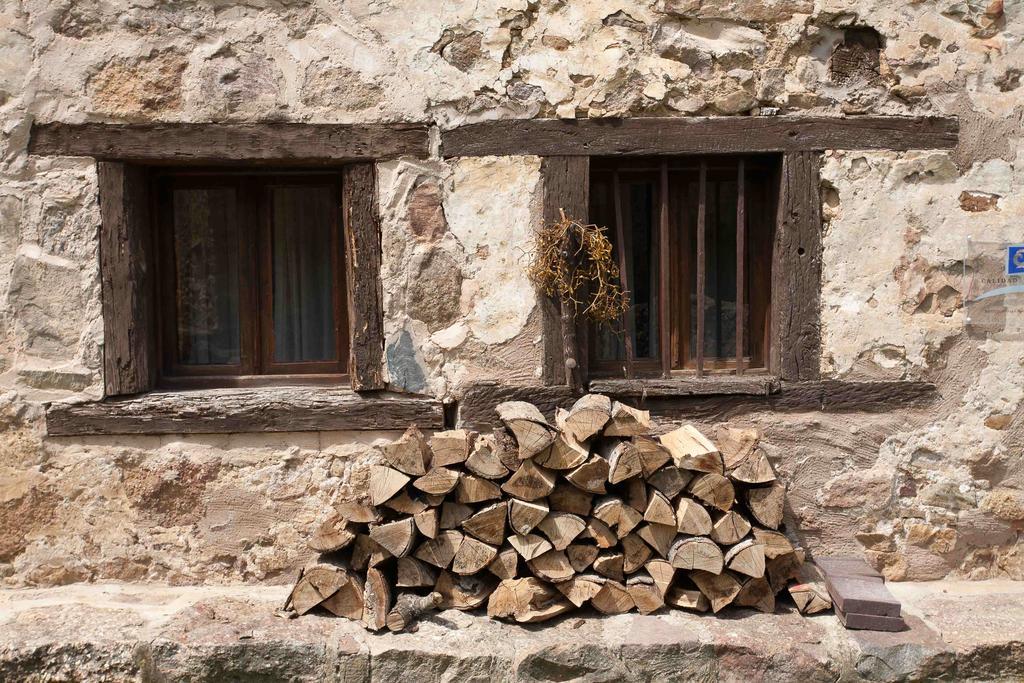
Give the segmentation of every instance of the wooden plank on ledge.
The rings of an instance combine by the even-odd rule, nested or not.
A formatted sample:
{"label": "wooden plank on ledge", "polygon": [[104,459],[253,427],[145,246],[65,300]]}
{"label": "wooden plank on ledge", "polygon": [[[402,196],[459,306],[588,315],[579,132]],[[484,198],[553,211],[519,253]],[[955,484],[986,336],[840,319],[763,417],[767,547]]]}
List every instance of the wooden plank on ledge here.
{"label": "wooden plank on ledge", "polygon": [[228,163],[232,162],[315,163],[386,159],[406,155],[425,158],[429,155],[428,128],[421,124],[313,124],[291,123],[230,124],[218,123],[157,123],[133,124],[87,123],[81,124],[47,123],[33,125],[28,150],[32,155],[87,156],[104,159],[160,163]]}
{"label": "wooden plank on ledge", "polygon": [[274,432],[342,430],[403,430],[413,423],[425,430],[442,429],[444,424],[442,403],[436,399],[393,394],[361,395],[348,389],[297,386],[250,389],[223,389],[173,392],[155,392],[134,397],[81,403],[59,402],[50,404],[46,411],[48,436]]}
{"label": "wooden plank on ledge", "polygon": [[471,124],[441,132],[441,148],[443,157],[506,155],[639,155],[773,152],[842,149],[873,150],[952,149],[958,142],[959,126],[955,118],[930,117],[860,116],[843,117],[797,116],[760,117],[646,117],[623,119],[538,119],[489,121]]}
{"label": "wooden plank on ledge", "polygon": [[780,381],[772,376],[747,374],[741,377],[730,375],[706,375],[700,379],[696,376],[631,380],[613,379],[593,379],[589,384],[589,392],[600,393],[616,396],[647,397],[733,395],[765,396],[780,391]]}

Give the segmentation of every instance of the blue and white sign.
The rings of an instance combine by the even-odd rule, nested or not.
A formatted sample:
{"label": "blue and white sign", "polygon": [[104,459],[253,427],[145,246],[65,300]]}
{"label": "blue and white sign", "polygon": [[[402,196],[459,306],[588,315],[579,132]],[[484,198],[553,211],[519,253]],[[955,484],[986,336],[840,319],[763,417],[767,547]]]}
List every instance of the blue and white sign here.
{"label": "blue and white sign", "polygon": [[1007,260],[1006,275],[1024,275],[1024,245],[1013,245],[1007,247]]}

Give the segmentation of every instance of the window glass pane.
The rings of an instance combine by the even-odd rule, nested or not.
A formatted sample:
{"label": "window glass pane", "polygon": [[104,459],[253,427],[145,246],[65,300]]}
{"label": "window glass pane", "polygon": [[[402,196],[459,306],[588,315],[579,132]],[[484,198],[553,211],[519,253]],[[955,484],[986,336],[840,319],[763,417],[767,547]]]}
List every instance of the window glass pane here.
{"label": "window glass pane", "polygon": [[635,332],[633,336],[633,347],[636,359],[657,358],[658,335],[657,314],[657,291],[658,252],[657,244],[659,209],[655,202],[657,198],[653,181],[628,181],[624,182],[624,206],[625,238],[627,245],[628,288],[630,295],[630,309],[635,321]]}
{"label": "window glass pane", "polygon": [[240,362],[239,288],[239,231],[235,189],[224,188],[176,189],[173,193],[173,234],[175,258],[177,329],[177,359],[180,363],[193,365],[236,364]]}
{"label": "window glass pane", "polygon": [[329,187],[273,187],[272,192],[273,327],[274,331],[274,362],[324,361],[336,359],[334,300],[334,268],[332,256],[336,209],[333,190]]}

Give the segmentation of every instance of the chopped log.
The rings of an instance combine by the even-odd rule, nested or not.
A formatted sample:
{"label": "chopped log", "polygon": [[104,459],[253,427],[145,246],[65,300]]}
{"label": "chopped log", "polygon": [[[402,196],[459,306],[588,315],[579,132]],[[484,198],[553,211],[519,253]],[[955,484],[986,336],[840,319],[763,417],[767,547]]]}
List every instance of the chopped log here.
{"label": "chopped log", "polygon": [[751,526],[745,517],[736,511],[729,511],[720,516],[715,522],[710,533],[711,539],[720,544],[725,545],[730,545],[738,543],[741,540],[750,532]]}
{"label": "chopped log", "polygon": [[457,528],[474,513],[473,508],[465,504],[445,501],[441,506],[440,525],[440,529],[453,529]]}
{"label": "chopped log", "polygon": [[646,509],[649,503],[649,498],[648,487],[642,478],[632,478],[625,483],[626,488],[625,503],[642,514]]}
{"label": "chopped log", "polygon": [[489,544],[499,545],[505,540],[506,519],[508,512],[508,504],[504,500],[481,510],[462,523],[463,530]]}
{"label": "chopped log", "polygon": [[565,550],[572,542],[586,527],[585,520],[569,513],[553,512],[543,519],[537,527],[551,542],[555,551]]}
{"label": "chopped log", "polygon": [[679,538],[672,546],[668,559],[674,568],[688,570],[699,570],[712,574],[721,573],[724,565],[724,556],[719,546],[709,539],[702,537]]}
{"label": "chopped log", "polygon": [[441,571],[434,590],[442,595],[442,600],[438,608],[443,609],[473,610],[483,604],[494,589],[496,581],[484,574],[462,576],[446,571]]}
{"label": "chopped log", "polygon": [[384,457],[394,469],[411,476],[423,476],[429,468],[432,455],[428,444],[423,435],[417,427],[411,425],[400,439],[384,445],[380,449]]}
{"label": "chopped log", "polygon": [[774,593],[778,594],[785,588],[788,581],[798,577],[805,559],[805,553],[803,549],[797,548],[791,553],[766,561],[766,574]]}
{"label": "chopped log", "polygon": [[790,541],[783,533],[766,529],[754,528],[753,535],[756,542],[764,546],[764,554],[766,559],[770,560],[793,552],[794,547]]}
{"label": "chopped log", "polygon": [[556,424],[561,431],[567,434],[578,443],[582,443],[601,432],[611,418],[612,410],[612,403],[609,397],[599,394],[586,394],[576,401],[569,411],[556,411]]}
{"label": "chopped log", "polygon": [[375,568],[368,568],[366,576],[363,597],[363,609],[362,620],[365,627],[375,632],[385,628],[387,616],[390,611],[392,599],[390,588],[382,572]]}
{"label": "chopped log", "polygon": [[585,517],[591,514],[593,495],[560,481],[547,499],[551,510],[566,512]]}
{"label": "chopped log", "polygon": [[617,484],[630,478],[641,475],[643,470],[639,451],[630,441],[620,440],[601,439],[598,444],[596,451],[600,456],[608,461],[608,471],[607,478],[610,483]]}
{"label": "chopped log", "polygon": [[461,575],[474,574],[484,569],[497,557],[498,551],[497,547],[485,543],[470,536],[465,536],[454,557],[451,568],[454,573]]}
{"label": "chopped log", "polygon": [[771,482],[776,480],[776,475],[763,449],[757,448],[737,467],[729,473],[730,478],[736,481],[749,484],[762,484]]}
{"label": "chopped log", "polygon": [[652,426],[649,411],[640,410],[616,401],[612,403],[610,419],[604,430],[604,436],[628,436],[647,435],[651,430]]}
{"label": "chopped log", "polygon": [[675,498],[678,494],[684,490],[687,485],[693,478],[693,474],[687,470],[681,469],[673,465],[668,465],[658,470],[647,478],[647,483],[665,495],[669,499]]}
{"label": "chopped log", "polygon": [[650,614],[665,606],[664,595],[660,588],[655,585],[653,579],[647,575],[640,573],[628,578],[626,582],[626,589],[638,610],[641,614],[646,615]]}
{"label": "chopped log", "polygon": [[598,547],[592,545],[574,544],[567,547],[565,551],[570,564],[577,573],[581,573],[592,566],[599,553]]}
{"label": "chopped log", "polygon": [[445,495],[434,494],[430,494],[424,493],[422,497],[423,501],[430,507],[438,507],[442,505],[445,501]]}
{"label": "chopped log", "polygon": [[460,477],[459,473],[453,470],[442,467],[434,467],[425,475],[416,479],[412,484],[415,488],[428,494],[444,495],[454,490],[459,481]]}
{"label": "chopped log", "polygon": [[668,557],[673,542],[677,537],[677,528],[673,525],[664,525],[652,523],[648,523],[639,527],[637,534],[660,555],[664,558]]}
{"label": "chopped log", "polygon": [[438,575],[437,569],[412,556],[408,556],[397,559],[397,577],[396,586],[402,588],[411,588],[432,587],[436,582]]}
{"label": "chopped log", "polygon": [[482,502],[490,500],[500,499],[501,495],[498,486],[491,481],[468,474],[462,473],[460,477],[456,490],[456,500],[460,503],[469,504]]}
{"label": "chopped log", "polygon": [[605,486],[609,473],[609,462],[600,456],[591,456],[591,458],[578,467],[570,471],[565,477],[573,485],[583,491],[601,494],[606,492]]}
{"label": "chopped log", "polygon": [[666,597],[666,603],[674,607],[691,610],[699,612],[707,612],[710,608],[710,603],[705,595],[699,590],[686,589],[679,587],[673,587],[669,591]]}
{"label": "chopped log", "polygon": [[475,475],[488,479],[501,479],[509,475],[509,471],[498,456],[496,449],[496,443],[493,437],[484,436],[477,439],[474,449],[465,462],[465,468]]}
{"label": "chopped log", "polygon": [[442,595],[435,591],[426,596],[421,596],[413,594],[402,594],[398,596],[395,606],[388,614],[386,620],[386,625],[389,631],[399,632],[407,629],[425,613],[438,608],[442,601]]}
{"label": "chopped log", "polygon": [[624,581],[624,552],[612,550],[601,552],[595,560],[593,564],[593,568],[598,574],[617,581]]}
{"label": "chopped log", "polygon": [[334,511],[317,527],[307,544],[313,550],[320,552],[333,552],[345,548],[355,540],[357,534],[354,526],[338,511]]}
{"label": "chopped log", "polygon": [[754,578],[760,578],[764,576],[765,570],[765,563],[764,548],[751,538],[734,546],[727,551],[724,556],[725,565],[732,571]]}
{"label": "chopped log", "polygon": [[730,510],[735,500],[735,489],[727,477],[717,474],[704,474],[695,478],[690,484],[688,489],[691,494],[706,505],[725,511]]}
{"label": "chopped log", "polygon": [[598,500],[593,510],[592,516],[616,531],[616,535],[621,539],[630,533],[643,520],[643,515],[632,507],[625,504],[621,499],[611,496],[607,496]]}
{"label": "chopped log", "polygon": [[742,428],[737,428],[721,425],[718,429],[716,435],[716,442],[723,459],[724,466],[727,471],[739,466],[754,450],[760,438],[758,429]]}
{"label": "chopped log", "polygon": [[351,568],[362,571],[368,567],[375,567],[387,560],[393,557],[390,552],[385,549],[367,535],[365,534],[359,534],[353,544],[350,559]]}
{"label": "chopped log", "polygon": [[305,568],[291,591],[290,600],[292,607],[299,616],[305,614],[331,596],[351,580],[351,575],[338,565],[326,563],[318,563]]}
{"label": "chopped log", "polygon": [[389,467],[375,465],[370,468],[369,488],[372,505],[381,505],[393,497],[410,481],[410,477]]}
{"label": "chopped log", "polygon": [[518,468],[520,461],[519,454],[519,450],[514,437],[507,429],[499,427],[492,432],[491,437],[493,451],[504,466],[509,472],[514,471]]}
{"label": "chopped log", "polygon": [[595,597],[604,584],[605,580],[601,577],[594,575],[585,575],[581,576],[575,576],[565,581],[553,584],[556,589],[560,592],[576,607],[580,607],[588,601]]}
{"label": "chopped log", "polygon": [[528,502],[513,498],[508,501],[509,521],[514,532],[518,534],[528,534],[549,514],[549,507],[546,501],[542,500],[534,502]]}
{"label": "chopped log", "polygon": [[400,513],[410,515],[414,515],[425,510],[428,506],[425,501],[411,498],[406,491],[402,491],[383,504],[383,506]]}
{"label": "chopped log", "polygon": [[534,623],[550,619],[572,609],[573,605],[564,599],[562,595],[548,584],[531,577],[519,579],[502,580],[488,599],[488,616],[495,618],[506,618],[511,617],[520,623]]}
{"label": "chopped log", "polygon": [[527,562],[528,566],[535,576],[554,583],[567,580],[573,577],[575,573],[564,551],[552,549]]}
{"label": "chopped log", "polygon": [[689,576],[704,595],[708,598],[712,610],[715,614],[732,602],[740,590],[742,586],[731,574],[724,572],[720,574],[709,573],[704,571],[693,571]]}
{"label": "chopped log", "polygon": [[403,557],[411,553],[416,535],[414,519],[409,517],[396,521],[379,525],[372,525],[369,530],[369,536],[376,542],[396,557]]}
{"label": "chopped log", "polygon": [[686,425],[659,437],[661,444],[666,447],[671,454],[675,465],[684,469],[712,473],[720,475],[724,473],[724,467],[721,455],[716,448],[701,432],[691,425]]}
{"label": "chopped log", "polygon": [[580,535],[579,539],[590,539],[594,540],[598,547],[604,549],[615,546],[618,542],[618,537],[613,530],[600,520],[593,517],[588,517],[586,521],[587,525],[585,529]]}
{"label": "chopped log", "polygon": [[675,513],[669,500],[664,494],[657,490],[650,492],[649,502],[643,516],[644,521],[676,527],[677,522]]}
{"label": "chopped log", "polygon": [[556,481],[555,473],[537,465],[531,460],[525,460],[514,474],[501,486],[502,490],[510,495],[523,500],[532,501],[545,497],[553,491]]}
{"label": "chopped log", "polygon": [[766,578],[761,577],[747,579],[743,584],[733,603],[738,606],[745,607],[751,607],[765,613],[775,613],[775,594]]}
{"label": "chopped log", "polygon": [[439,528],[439,512],[437,508],[428,508],[414,515],[413,517],[416,527],[422,535],[430,539],[436,538]]}
{"label": "chopped log", "polygon": [[447,466],[465,462],[473,447],[475,433],[462,429],[456,429],[447,431],[435,432],[428,442],[433,455],[431,464],[436,467]]}
{"label": "chopped log", "polygon": [[571,438],[564,434],[558,434],[549,448],[534,457],[534,461],[547,468],[557,470],[566,470],[573,469],[584,463],[591,455],[588,449]]}
{"label": "chopped log", "polygon": [[533,534],[514,534],[508,538],[509,544],[527,561],[531,560],[553,549],[551,543],[539,535]]}
{"label": "chopped log", "polygon": [[442,569],[449,567],[464,539],[463,533],[452,530],[439,532],[436,538],[424,542],[414,551],[414,557]]}
{"label": "chopped log", "polygon": [[497,556],[488,566],[488,570],[500,579],[512,579],[517,577],[518,573],[518,553],[514,548],[506,546],[500,549]]}
{"label": "chopped log", "polygon": [[621,540],[623,561],[622,566],[622,570],[624,574],[632,574],[642,568],[651,556],[652,552],[651,548],[636,534],[630,534]]}
{"label": "chopped log", "polygon": [[334,615],[358,621],[361,620],[364,610],[364,581],[354,572],[349,572],[342,570],[346,577],[344,583],[329,597],[319,604]]}
{"label": "chopped log", "polygon": [[381,521],[381,516],[378,510],[374,507],[349,501],[337,504],[336,509],[340,515],[352,523],[376,523]]}
{"label": "chopped log", "polygon": [[540,411],[532,404],[521,401],[509,401],[497,405],[496,410],[500,419],[513,434],[519,449],[518,457],[523,460],[531,458],[544,450],[551,445],[556,433],[547,423]]}
{"label": "chopped log", "polygon": [[677,530],[681,533],[698,536],[709,535],[713,527],[712,519],[704,507],[694,500],[684,497],[679,499],[676,511]]}
{"label": "chopped log", "polygon": [[771,529],[778,529],[783,519],[785,496],[785,486],[777,481],[766,487],[752,487],[746,491],[746,502],[751,514],[758,523]]}
{"label": "chopped log", "polygon": [[648,561],[644,567],[663,596],[667,594],[675,575],[675,569],[668,560],[654,558]]}
{"label": "chopped log", "polygon": [[820,571],[817,567],[810,563],[803,563],[799,570],[798,583],[789,586],[788,591],[795,603],[799,612],[805,615],[813,614],[832,609],[832,600],[825,584],[824,578]]}
{"label": "chopped log", "polygon": [[643,472],[644,478],[648,478],[672,460],[671,453],[659,442],[653,438],[645,436],[634,436],[632,439],[633,446],[639,451]]}
{"label": "chopped log", "polygon": [[608,615],[621,614],[630,611],[635,605],[632,598],[623,584],[617,581],[611,580],[605,582],[598,593],[591,600],[591,604],[597,611]]}

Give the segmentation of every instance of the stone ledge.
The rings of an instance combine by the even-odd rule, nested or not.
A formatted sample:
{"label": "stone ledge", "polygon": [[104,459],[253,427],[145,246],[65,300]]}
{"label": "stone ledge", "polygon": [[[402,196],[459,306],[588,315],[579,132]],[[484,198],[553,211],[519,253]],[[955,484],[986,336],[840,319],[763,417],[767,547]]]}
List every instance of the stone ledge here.
{"label": "stone ledge", "polygon": [[433,616],[414,633],[372,635],[347,620],[316,616],[287,621],[272,614],[287,593],[284,587],[172,587],[148,585],[74,585],[51,589],[0,591],[0,680],[166,680],[417,681],[713,680],[888,681],[945,678],[957,680],[1011,680],[1024,676],[1024,582],[973,583],[889,584],[903,603],[912,630],[894,634],[845,631],[832,614],[804,618],[792,611],[771,615],[740,611],[725,619],[676,611],[656,615],[572,616],[548,624],[520,627],[450,610]]}

